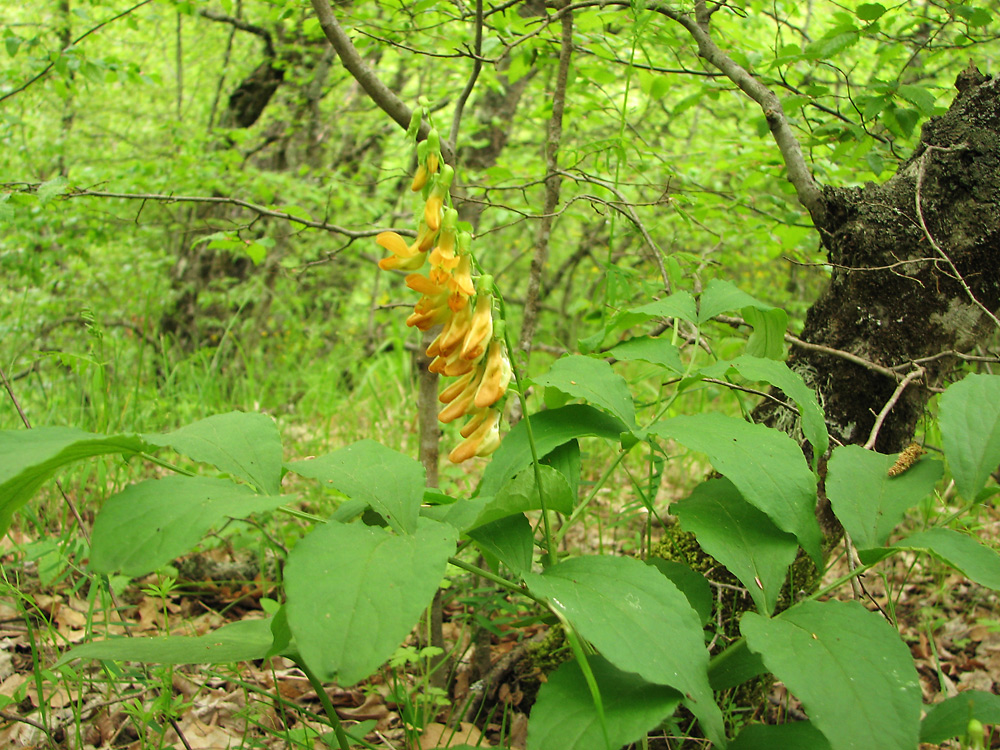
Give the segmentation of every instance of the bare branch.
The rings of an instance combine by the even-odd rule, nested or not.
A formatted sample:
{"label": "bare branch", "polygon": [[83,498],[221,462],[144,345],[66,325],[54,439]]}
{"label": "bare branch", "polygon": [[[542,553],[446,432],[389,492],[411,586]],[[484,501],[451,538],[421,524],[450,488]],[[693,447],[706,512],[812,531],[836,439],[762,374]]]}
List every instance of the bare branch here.
{"label": "bare branch", "polygon": [[449,138],[452,148],[457,148],[458,134],[465,105],[474,87],[482,68],[483,10],[483,0],[476,0],[475,37],[473,63],[473,70],[467,83],[456,103]]}
{"label": "bare branch", "polygon": [[[351,239],[356,239],[374,236],[383,230],[378,229],[362,230],[352,230],[325,222],[316,221],[269,208],[237,198],[213,196],[191,196],[144,193],[121,193],[81,189],[66,192],[61,198],[94,197],[160,202],[165,203],[209,203],[234,205],[252,211],[260,216],[279,219],[311,228],[340,234]],[[23,192],[32,192],[39,185],[22,183],[18,185]],[[415,234],[401,229],[399,234]],[[2,187],[10,187],[9,183]]]}
{"label": "bare branch", "polygon": [[704,2],[697,2],[696,17],[673,9],[661,3],[651,4],[650,8],[682,25],[694,39],[698,46],[699,55],[720,70],[749,97],[759,105],[764,114],[773,137],[782,155],[786,167],[788,179],[795,189],[800,202],[809,212],[817,224],[822,224],[825,213],[821,190],[808,169],[799,143],[789,123],[778,97],[765,85],[753,76],[716,45],[709,32],[709,18],[712,11],[706,10]]}
{"label": "bare branch", "polygon": [[[152,1],[153,0],[141,0],[141,1],[122,12],[96,25],[75,39],[71,44],[60,52],[64,53],[87,37],[109,24],[128,15],[134,11]],[[55,67],[56,62],[54,59],[38,73],[20,86],[7,93],[0,97],[0,103],[20,93],[45,76]]]}
{"label": "bare branch", "polygon": [[[412,114],[412,110],[390,89],[381,80],[362,58],[345,31],[336,19],[327,0],[311,0],[324,33],[336,51],[344,66],[358,82],[376,105],[384,111],[404,130],[408,129]],[[450,144],[442,144],[442,150],[445,160],[449,162],[453,161]],[[425,138],[430,129],[426,121],[421,124],[418,138]]]}
{"label": "bare branch", "polygon": [[235,28],[259,36],[265,42],[265,53],[270,58],[275,57],[275,51],[271,34],[267,29],[239,18],[234,17],[208,9],[203,9],[198,12],[201,16],[210,20],[230,25]]}

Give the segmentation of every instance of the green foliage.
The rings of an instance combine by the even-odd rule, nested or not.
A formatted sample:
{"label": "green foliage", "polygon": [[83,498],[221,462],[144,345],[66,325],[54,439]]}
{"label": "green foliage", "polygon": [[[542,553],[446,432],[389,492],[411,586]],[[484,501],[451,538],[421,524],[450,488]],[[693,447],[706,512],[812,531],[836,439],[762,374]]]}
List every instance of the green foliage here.
{"label": "green foliage", "polygon": [[[98,506],[90,550],[44,538],[31,552],[48,582],[66,573],[66,556],[89,560],[93,597],[107,574],[117,582],[163,568],[231,519],[297,518],[277,534],[290,550],[273,617],[228,625],[204,636],[104,640],[70,649],[55,665],[68,669],[75,658],[183,664],[292,656],[318,681],[363,682],[393,657],[446,578],[461,569],[483,576],[534,617],[563,618],[579,658],[548,675],[529,723],[528,748],[590,748],[636,741],[684,707],[716,747],[911,747],[965,734],[970,720],[997,722],[997,705],[984,694],[967,693],[932,709],[922,724],[912,659],[891,626],[858,605],[781,595],[792,560],[824,553],[813,510],[830,440],[820,403],[802,377],[783,363],[785,333],[829,271],[779,261],[823,262],[807,214],[790,196],[763,114],[705,66],[681,26],[644,5],[574,9],[574,57],[559,155],[561,191],[537,336],[566,354],[539,349],[523,382],[544,388],[546,409],[537,412],[535,394],[472,490],[476,477],[452,471],[433,492],[413,453],[411,355],[416,339],[394,310],[400,293],[372,272],[361,245],[376,227],[410,224],[405,192],[411,157],[394,125],[325,54],[322,30],[301,4],[250,1],[221,7],[270,33],[273,53],[256,34],[213,20],[193,3],[139,5],[124,15],[99,2],[74,5],[71,17],[44,2],[5,9],[4,66],[0,66],[0,143],[6,157],[0,241],[2,366],[39,428],[21,431],[12,409],[1,412],[0,531],[18,515],[42,529],[54,475]],[[782,7],[755,1],[718,7],[711,23],[735,60],[781,97],[818,180],[857,187],[902,163],[925,119],[941,112],[971,48],[995,39],[993,10],[969,3]],[[535,222],[551,179],[540,121],[552,113],[553,27],[527,5],[489,12],[483,26],[482,66],[454,147],[470,224],[508,301],[526,296]],[[886,475],[896,457],[838,445],[828,457],[823,489],[866,566],[902,553],[931,558],[992,589],[1000,588],[998,553],[927,512],[925,529],[904,528],[908,509],[935,507],[944,469],[974,513],[1000,460],[1000,377],[974,374],[946,389],[925,432],[940,428],[945,463],[926,458],[897,478]],[[471,15],[454,5],[423,2],[338,4],[336,12],[377,74],[447,123],[470,74]],[[546,522],[561,515],[558,539],[587,522],[586,505],[610,487],[651,512],[676,514],[689,539],[743,585],[758,611],[743,615],[743,639],[711,643],[713,592],[702,572],[680,563],[591,554],[551,564],[557,546]],[[805,704],[811,720],[792,726],[749,725],[735,734],[711,691],[738,687],[769,669]],[[729,414],[725,384],[739,379],[778,387],[812,449],[811,467],[793,438]],[[258,122],[237,128],[227,107],[264,60],[284,76]],[[717,474],[665,510],[658,494],[663,478],[701,471],[676,445],[706,457]],[[744,339],[717,318],[737,312],[753,332]],[[166,37],[176,35],[173,54],[133,55]],[[301,498],[316,515],[292,509]]]}

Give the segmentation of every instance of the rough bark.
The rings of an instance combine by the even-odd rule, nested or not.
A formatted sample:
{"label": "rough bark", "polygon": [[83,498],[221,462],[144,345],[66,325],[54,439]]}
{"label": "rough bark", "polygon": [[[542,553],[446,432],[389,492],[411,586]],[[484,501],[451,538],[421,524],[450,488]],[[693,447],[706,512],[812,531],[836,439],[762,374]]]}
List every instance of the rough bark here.
{"label": "rough bark", "polygon": [[[994,312],[1000,305],[1000,84],[970,68],[955,82],[960,92],[947,113],[926,123],[916,152],[887,183],[856,188],[824,188],[825,220],[818,227],[833,270],[828,286],[810,310],[801,337],[806,342],[845,351],[885,368],[897,368],[898,378],[818,350],[794,348],[788,362],[819,392],[832,435],[842,443],[865,444],[879,412],[915,361],[925,369],[922,386],[907,388],[880,428],[875,450],[897,452],[911,439],[931,393],[927,386],[940,386],[954,370],[956,358],[941,353],[967,352],[996,332]],[[766,402],[758,411],[757,418],[773,424],[782,420],[779,411]]]}

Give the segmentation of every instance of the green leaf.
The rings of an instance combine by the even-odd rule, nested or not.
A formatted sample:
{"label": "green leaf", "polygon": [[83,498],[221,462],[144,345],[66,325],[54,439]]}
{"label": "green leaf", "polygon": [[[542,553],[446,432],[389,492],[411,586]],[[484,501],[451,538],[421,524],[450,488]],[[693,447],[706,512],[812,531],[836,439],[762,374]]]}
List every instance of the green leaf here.
{"label": "green leaf", "polygon": [[15,512],[27,502],[41,486],[62,466],[89,457],[118,453],[127,456],[156,449],[137,435],[99,435],[68,427],[43,427],[30,430],[0,431],[0,534],[6,533]]}
{"label": "green leaf", "polygon": [[683,563],[656,557],[650,557],[645,561],[647,565],[654,567],[667,578],[683,593],[694,610],[698,613],[703,626],[708,623],[711,618],[715,598],[710,584],[704,576]]}
{"label": "green leaf", "polygon": [[648,429],[649,433],[673,439],[690,449],[706,454],[717,471],[730,479],[745,499],[768,515],[778,528],[795,535],[801,545],[818,565],[821,558],[821,535],[814,513],[816,498],[815,477],[809,469],[799,446],[785,434],[770,428],[714,413],[682,416],[655,423]]}
{"label": "green leaf", "polygon": [[531,570],[534,542],[531,524],[522,513],[500,519],[478,527],[467,534],[475,541],[480,550],[495,557],[515,574],[519,576]]}
{"label": "green leaf", "polygon": [[[534,468],[530,466],[521,471],[501,488],[493,499],[487,502],[471,527],[474,528],[513,515],[532,510],[539,510],[542,506],[535,475]],[[538,472],[542,482],[542,492],[548,509],[567,514],[571,513],[576,502],[566,479],[558,470],[546,465],[541,465]]]}
{"label": "green leaf", "polygon": [[717,743],[725,744],[721,712],[713,699],[707,676],[708,658],[699,617],[676,586],[656,570],[633,558],[594,556],[569,559],[549,568],[541,575],[528,573],[523,578],[533,593],[543,598],[566,618],[581,636],[592,643],[599,652],[619,669],[637,674],[650,682],[673,687],[685,694],[687,705],[699,720],[707,736]]}
{"label": "green leaf", "polygon": [[[562,664],[548,676],[538,693],[537,701],[532,708],[527,740],[527,750],[582,750],[605,747],[605,737],[589,690],[578,662],[574,660]],[[603,658],[595,655],[587,658],[602,697],[608,740],[615,749],[639,739],[673,713],[682,697],[675,689],[662,685],[649,683],[636,675],[620,670]]]}
{"label": "green leaf", "polygon": [[762,674],[767,673],[767,669],[759,655],[748,648],[746,638],[741,638],[720,653],[713,656],[710,662],[708,674],[712,689],[717,691],[724,690],[740,685]]}
{"label": "green leaf", "polygon": [[974,582],[994,590],[1000,590],[1000,554],[980,543],[971,536],[946,528],[934,528],[929,530],[911,535],[895,543],[891,547],[865,551],[858,550],[861,560],[866,563],[878,560],[886,556],[887,552],[905,550],[924,552],[957,569]]}
{"label": "green leaf", "polygon": [[[539,457],[544,457],[557,447],[577,438],[587,436],[597,436],[617,442],[622,432],[629,428],[620,420],[588,405],[573,404],[530,415],[530,421]],[[527,437],[527,419],[522,419],[506,436],[484,471],[479,491],[480,495],[495,495],[502,485],[531,462],[532,456]]]}
{"label": "green leaf", "polygon": [[898,95],[915,106],[923,115],[930,115],[934,113],[936,101],[936,95],[925,87],[914,84],[903,84],[898,89]]}
{"label": "green leaf", "polygon": [[416,529],[419,510],[423,497],[425,478],[425,472],[420,462],[371,440],[363,440],[321,457],[288,464],[287,469],[303,476],[321,481],[353,499],[360,499],[370,504],[373,509],[385,517],[389,524],[398,531],[412,533]]}
{"label": "green leaf", "polygon": [[886,12],[886,8],[879,3],[860,3],[856,9],[856,13],[859,19],[863,21],[870,22],[878,19]]}
{"label": "green leaf", "polygon": [[229,413],[212,416],[168,433],[143,435],[144,439],[155,445],[168,447],[196,461],[208,463],[233,476],[249,482],[264,494],[277,494],[280,486],[282,463],[282,449],[280,436],[274,421],[264,414],[234,411]]}
{"label": "green leaf", "polygon": [[615,346],[608,351],[608,355],[620,360],[629,361],[639,360],[659,365],[679,374],[683,373],[685,369],[681,361],[677,347],[664,338],[656,338],[648,336],[642,336],[629,339]]}
{"label": "green leaf", "polygon": [[829,448],[829,437],[824,414],[818,403],[815,391],[808,387],[800,375],[789,368],[785,363],[772,359],[743,355],[731,361],[723,361],[702,369],[700,374],[710,377],[720,377],[731,368],[748,380],[767,383],[780,389],[783,393],[794,401],[800,412],[802,432],[814,448],[814,455],[823,456]]}
{"label": "green leaf", "polygon": [[745,501],[733,484],[727,479],[713,479],[702,483],[685,499],[671,506],[671,512],[678,515],[682,528],[695,534],[700,546],[721,563],[743,583],[761,614],[770,615],[775,609],[788,567],[794,560],[798,550],[798,544],[795,538],[777,528],[765,514]]}
{"label": "green leaf", "polygon": [[801,700],[813,724],[826,736],[832,750],[912,750],[917,746],[921,708],[921,690],[911,654],[897,633],[880,614],[867,611],[858,602],[806,601],[789,609],[771,620],[749,611],[741,621],[741,629],[751,648],[761,654],[769,670]]}
{"label": "green leaf", "polygon": [[739,289],[730,282],[719,279],[713,279],[708,284],[701,296],[697,322],[701,324],[724,312],[739,310],[749,307],[762,311],[766,311],[776,309],[772,306],[761,302]]}
{"label": "green leaf", "polygon": [[630,309],[628,312],[642,317],[646,319],[657,317],[670,318],[679,318],[695,324],[699,321],[697,306],[694,299],[689,292],[683,290],[674,293],[665,298]]}
{"label": "green leaf", "polygon": [[900,523],[906,511],[932,492],[943,471],[940,461],[921,460],[903,474],[890,478],[888,472],[895,462],[897,455],[882,455],[855,445],[836,447],[829,459],[826,490],[834,512],[850,535],[857,548],[861,550],[883,545],[894,528]]}
{"label": "green leaf", "polygon": [[745,726],[734,741],[729,746],[729,750],[810,750],[830,750],[830,745],[825,736],[809,721],[797,721],[793,723],[776,725],[754,724]]}
{"label": "green leaf", "polygon": [[971,374],[962,380],[949,386],[940,399],[938,420],[945,454],[959,493],[968,500],[974,500],[983,488],[990,474],[1000,463],[1000,375]]}
{"label": "green leaf", "polygon": [[631,428],[635,428],[635,408],[626,382],[623,377],[614,372],[611,366],[604,360],[578,355],[569,355],[556,360],[547,373],[533,378],[536,384],[555,388],[575,398],[581,398],[607,411],[620,419]]}
{"label": "green leaf", "polygon": [[930,708],[921,725],[920,738],[921,743],[939,744],[949,739],[965,735],[970,719],[976,719],[985,724],[1000,725],[1000,696],[982,691],[972,690],[962,692]]}
{"label": "green leaf", "polygon": [[184,554],[197,544],[210,529],[228,517],[241,518],[278,507],[285,501],[284,497],[259,495],[246,487],[227,480],[203,477],[170,476],[162,479],[145,481],[132,485],[108,499],[98,515],[93,528],[90,568],[96,572],[108,574],[119,571],[131,577],[142,576]]}
{"label": "green leaf", "polygon": [[397,536],[379,527],[332,523],[320,526],[300,541],[289,556],[285,572],[288,622],[304,661],[324,683],[335,681],[346,687],[370,675],[393,654],[431,600],[444,574],[448,557],[454,553],[457,531],[448,525],[422,519],[413,535]]}
{"label": "green leaf", "polygon": [[233,622],[203,636],[171,636],[150,638],[134,637],[125,637],[95,642],[75,647],[61,657],[54,666],[57,668],[75,659],[94,659],[166,664],[214,664],[247,661],[264,658],[271,648],[274,640],[272,636],[270,619],[253,619]]}
{"label": "green leaf", "polygon": [[54,197],[65,194],[69,188],[69,182],[64,176],[57,176],[39,185],[36,190],[36,194],[42,204],[46,203]]}
{"label": "green leaf", "polygon": [[784,337],[787,327],[787,313],[778,307],[764,310],[749,306],[741,309],[743,319],[753,327],[753,331],[747,342],[747,355],[778,360],[785,358]]}

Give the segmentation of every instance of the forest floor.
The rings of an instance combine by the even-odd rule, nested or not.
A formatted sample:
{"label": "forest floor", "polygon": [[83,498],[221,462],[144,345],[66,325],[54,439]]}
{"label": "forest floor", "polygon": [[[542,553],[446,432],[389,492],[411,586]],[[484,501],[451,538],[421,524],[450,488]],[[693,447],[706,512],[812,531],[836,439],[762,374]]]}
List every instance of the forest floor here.
{"label": "forest floor", "polygon": [[[0,542],[0,554],[10,598],[0,598],[0,748],[120,748],[130,750],[167,747],[207,750],[230,748],[325,748],[337,746],[309,680],[288,660],[277,656],[266,663],[243,663],[230,667],[164,667],[77,662],[57,673],[50,668],[67,649],[88,639],[88,633],[124,636],[126,627],[136,636],[205,633],[233,620],[264,617],[260,598],[275,594],[242,555],[222,545],[179,566],[188,576],[166,591],[155,575],[129,584],[119,596],[120,618],[97,611],[77,570],[55,575],[45,554],[29,561],[23,551],[39,541],[15,530]],[[970,688],[1000,694],[1000,601],[996,595],[933,561],[904,555],[893,558],[864,577],[861,602],[896,623],[915,660],[925,703],[932,704]],[[419,660],[384,669],[359,687],[327,689],[346,727],[358,727],[371,747],[428,749],[461,745],[525,747],[529,689],[516,677],[507,678],[498,690],[498,709],[478,725],[455,722],[434,690],[428,690]],[[614,525],[623,508],[607,498],[599,498],[586,532],[568,539],[575,549],[633,554],[644,524],[636,513],[630,523]],[[462,707],[474,676],[468,593],[459,585],[444,607],[446,645],[456,647],[451,702]],[[544,636],[543,624],[516,629],[501,622],[489,643],[492,664],[517,650],[523,641]],[[804,719],[802,707],[777,684],[764,713],[770,722]],[[1000,548],[1000,507],[982,507],[977,534],[988,544]],[[825,573],[833,581],[847,569],[843,555]],[[650,746],[681,748],[681,740],[662,740]],[[510,604],[501,619],[517,620],[516,604]],[[851,586],[844,586],[835,596],[853,599]],[[994,728],[991,748],[1000,748],[1000,731]],[[415,633],[411,645],[421,646]]]}

